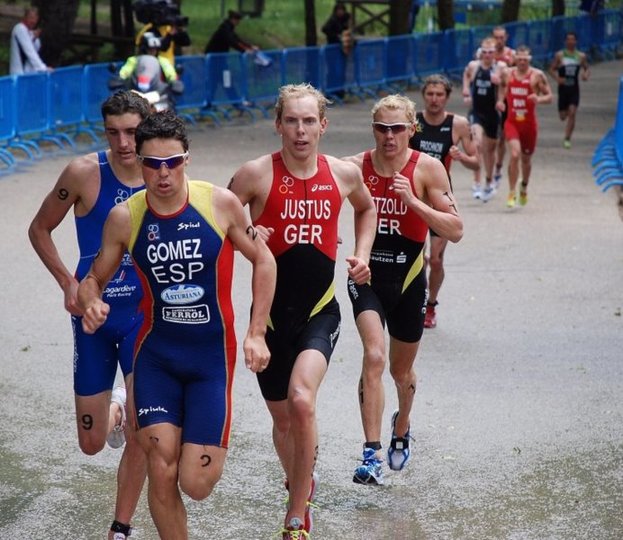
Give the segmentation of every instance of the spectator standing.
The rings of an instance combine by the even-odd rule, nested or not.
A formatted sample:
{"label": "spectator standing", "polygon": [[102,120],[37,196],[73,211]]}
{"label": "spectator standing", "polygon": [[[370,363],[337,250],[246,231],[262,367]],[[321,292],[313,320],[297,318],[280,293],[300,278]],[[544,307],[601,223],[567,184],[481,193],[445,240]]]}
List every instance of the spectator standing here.
{"label": "spectator standing", "polygon": [[322,27],[322,31],[326,36],[327,44],[340,44],[342,32],[348,29],[350,25],[350,15],[347,11],[343,2],[337,2],[334,7],[332,14]]}
{"label": "spectator standing", "polygon": [[43,72],[50,69],[39,56],[39,51],[41,47],[41,43],[39,37],[41,31],[37,27],[39,20],[39,13],[37,8],[31,7],[25,9],[23,19],[15,25],[11,33],[10,50],[10,69],[9,73],[12,75],[18,75],[26,73]]}
{"label": "spectator standing", "polygon": [[259,50],[258,47],[251,44],[239,37],[235,30],[242,19],[242,14],[236,11],[230,10],[228,14],[228,18],[223,21],[211,37],[205,49],[204,53],[226,53],[232,48],[240,52]]}
{"label": "spectator standing", "polygon": [[[250,44],[239,37],[235,30],[242,19],[242,14],[236,11],[230,10],[228,14],[228,18],[223,21],[211,37],[205,49],[205,54],[216,53],[227,53],[232,48],[242,53],[247,52],[254,52],[260,50],[257,46]],[[217,85],[221,82],[228,98],[233,103],[240,102],[240,97],[233,86],[231,74],[228,63],[228,57],[224,54],[220,55],[216,54],[212,60],[210,66],[208,100],[212,102]],[[242,105],[251,105],[247,102],[243,101]]]}
{"label": "spectator standing", "polygon": [[327,88],[332,89],[332,94],[339,98],[343,98],[344,94],[344,89],[346,65],[346,57],[351,52],[353,44],[353,39],[350,30],[350,15],[347,11],[343,2],[337,2],[334,7],[332,14],[322,27],[322,32],[326,35],[327,45],[341,45],[341,47],[329,47],[334,50],[329,52],[327,58]]}

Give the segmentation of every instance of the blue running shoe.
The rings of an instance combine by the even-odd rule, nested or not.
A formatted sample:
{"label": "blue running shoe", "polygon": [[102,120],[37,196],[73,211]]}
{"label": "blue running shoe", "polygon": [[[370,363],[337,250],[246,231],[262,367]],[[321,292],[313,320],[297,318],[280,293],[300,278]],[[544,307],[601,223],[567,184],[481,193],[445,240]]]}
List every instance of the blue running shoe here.
{"label": "blue running shoe", "polygon": [[391,422],[392,430],[390,445],[387,452],[388,462],[390,469],[397,471],[402,470],[407,464],[410,458],[410,454],[409,443],[411,438],[409,429],[403,437],[397,437],[395,434],[395,428],[396,420],[399,411],[397,409],[393,414]]}
{"label": "blue running shoe", "polygon": [[364,447],[362,464],[356,468],[353,478],[353,482],[361,484],[379,485],[383,485],[384,483],[382,467],[382,461],[376,457],[376,450],[370,448]]}

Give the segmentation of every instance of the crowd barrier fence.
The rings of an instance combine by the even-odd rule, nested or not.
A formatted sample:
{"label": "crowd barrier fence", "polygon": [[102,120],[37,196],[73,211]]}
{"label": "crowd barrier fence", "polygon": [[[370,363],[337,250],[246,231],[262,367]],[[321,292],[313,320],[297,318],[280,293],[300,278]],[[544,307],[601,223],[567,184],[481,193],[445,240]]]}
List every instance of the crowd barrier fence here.
{"label": "crowd barrier fence", "polygon": [[[261,58],[252,53],[221,53],[202,56],[181,56],[175,60],[181,67],[185,90],[176,100],[176,110],[191,122],[208,117],[216,124],[231,118],[235,111],[254,120],[257,111],[266,118],[281,85],[305,81],[312,84],[339,104],[346,93],[364,99],[384,91],[395,91],[403,86],[419,82],[430,73],[442,72],[458,80],[483,38],[491,33],[491,25],[433,33],[358,40],[351,54],[346,55],[339,44],[264,51]],[[0,77],[0,172],[10,170],[24,158],[31,160],[41,157],[44,152],[77,150],[78,141],[102,147],[101,103],[111,94],[107,84],[111,77],[109,63],[59,68],[49,73]],[[584,15],[506,24],[510,46],[525,44],[531,47],[534,63],[543,67],[563,45],[565,31],[575,31],[578,37],[578,48],[605,59],[612,58],[623,41],[623,11],[606,10],[595,17]]]}
{"label": "crowd barrier fence", "polygon": [[621,77],[619,85],[619,95],[614,127],[607,133],[597,146],[593,156],[592,164],[595,181],[602,191],[606,191],[612,187],[617,186],[623,186],[623,77]]}

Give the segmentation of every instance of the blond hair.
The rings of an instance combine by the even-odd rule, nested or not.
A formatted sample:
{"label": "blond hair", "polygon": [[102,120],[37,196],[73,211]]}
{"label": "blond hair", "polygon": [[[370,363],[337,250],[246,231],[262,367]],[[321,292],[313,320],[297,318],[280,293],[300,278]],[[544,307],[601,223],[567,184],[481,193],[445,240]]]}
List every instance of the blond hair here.
{"label": "blond hair", "polygon": [[280,120],[284,109],[285,103],[288,99],[305,97],[310,96],[315,98],[318,104],[319,116],[321,120],[325,118],[327,107],[332,102],[328,99],[318,90],[309,83],[303,83],[299,84],[289,84],[285,85],[280,88],[277,100],[275,106],[275,110],[276,118]]}
{"label": "blond hair", "polygon": [[407,119],[411,123],[415,123],[416,115],[415,103],[407,97],[399,94],[392,94],[384,97],[375,103],[371,111],[373,119],[378,111],[383,108],[391,110],[404,110]]}

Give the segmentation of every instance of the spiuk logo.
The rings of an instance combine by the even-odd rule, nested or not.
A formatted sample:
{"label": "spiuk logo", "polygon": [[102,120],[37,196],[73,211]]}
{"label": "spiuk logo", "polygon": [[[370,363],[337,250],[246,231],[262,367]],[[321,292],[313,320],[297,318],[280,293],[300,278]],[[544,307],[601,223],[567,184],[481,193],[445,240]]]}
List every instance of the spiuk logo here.
{"label": "spiuk logo", "polygon": [[154,407],[150,406],[147,408],[139,408],[138,411],[138,416],[141,416],[146,415],[150,413],[159,412],[164,413],[168,413],[168,410],[161,406]]}

